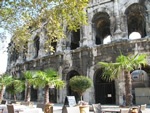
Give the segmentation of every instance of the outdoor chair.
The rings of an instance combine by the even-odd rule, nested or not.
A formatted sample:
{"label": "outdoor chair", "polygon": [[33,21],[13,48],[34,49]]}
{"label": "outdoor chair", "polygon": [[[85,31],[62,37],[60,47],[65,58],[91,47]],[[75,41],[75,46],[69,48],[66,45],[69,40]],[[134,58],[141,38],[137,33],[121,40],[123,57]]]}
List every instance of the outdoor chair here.
{"label": "outdoor chair", "polygon": [[21,105],[29,106],[33,106],[33,102],[21,102]]}
{"label": "outdoor chair", "polygon": [[0,113],[3,113],[4,109],[2,108],[0,108]]}
{"label": "outdoor chair", "polygon": [[76,107],[66,107],[67,113],[80,113],[80,111],[79,106],[74,106]]}
{"label": "outdoor chair", "polygon": [[129,113],[129,109],[120,109],[120,113]]}
{"label": "outdoor chair", "polygon": [[14,110],[14,106],[11,104],[7,104],[7,107],[8,113],[21,113],[22,110]]}
{"label": "outdoor chair", "polygon": [[46,106],[42,103],[37,103],[37,107],[36,105],[37,108],[42,108],[43,112],[44,110],[44,106]]}
{"label": "outdoor chair", "polygon": [[7,104],[7,100],[3,100],[2,99],[1,104]]}
{"label": "outdoor chair", "polygon": [[21,102],[21,105],[29,106],[30,104],[30,102]]}
{"label": "outdoor chair", "polygon": [[103,113],[102,110],[101,104],[99,103],[95,104],[92,104],[94,112],[95,113]]}
{"label": "outdoor chair", "polygon": [[145,110],[147,105],[146,104],[142,104],[141,106],[140,104],[140,109],[143,110]]}

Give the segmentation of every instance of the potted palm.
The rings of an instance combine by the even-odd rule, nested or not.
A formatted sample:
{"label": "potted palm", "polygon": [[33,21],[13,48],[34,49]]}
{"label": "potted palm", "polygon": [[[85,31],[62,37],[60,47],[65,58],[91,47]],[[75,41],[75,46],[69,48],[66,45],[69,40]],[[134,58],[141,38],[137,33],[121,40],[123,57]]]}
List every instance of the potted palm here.
{"label": "potted palm", "polygon": [[89,78],[85,76],[81,76],[83,75],[79,76],[75,76],[70,79],[69,84],[71,88],[71,90],[75,91],[76,92],[77,92],[80,97],[80,100],[82,101],[79,101],[80,113],[84,113],[87,112],[85,113],[89,112],[89,107],[87,102],[83,101],[82,97],[84,92],[89,88],[92,86],[92,80]]}

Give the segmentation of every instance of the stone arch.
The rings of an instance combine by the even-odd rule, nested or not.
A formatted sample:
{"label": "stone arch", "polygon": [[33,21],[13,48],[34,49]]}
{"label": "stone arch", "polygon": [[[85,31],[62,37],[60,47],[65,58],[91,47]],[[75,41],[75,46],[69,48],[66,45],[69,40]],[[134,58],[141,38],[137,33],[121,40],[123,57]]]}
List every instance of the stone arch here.
{"label": "stone arch", "polygon": [[68,48],[72,50],[73,50],[79,47],[80,45],[80,29],[78,29],[75,31],[73,30],[71,31],[66,28],[66,31],[68,39],[66,41],[66,46],[68,50]]}
{"label": "stone arch", "polygon": [[149,78],[148,74],[145,70],[139,69],[141,70],[135,70],[131,72],[132,86],[133,101],[133,104],[137,104],[139,99],[138,99],[140,94],[136,94],[138,93],[134,90],[137,88],[146,88],[150,86],[149,82]]}
{"label": "stone arch", "polygon": [[110,15],[109,17],[108,13],[104,12],[100,12],[96,13],[93,17],[92,21],[93,25],[92,28],[93,26],[95,33],[95,43],[98,44],[102,44],[105,37],[109,35],[111,35],[110,30]]}
{"label": "stone arch", "polygon": [[103,70],[101,69],[97,69],[94,74],[93,82],[94,82],[95,98],[95,103],[110,104],[116,104],[115,99],[116,101],[115,97],[116,93],[115,95],[115,85],[114,81],[107,81],[102,78],[102,76]]}
{"label": "stone arch", "polygon": [[128,36],[133,32],[139,32],[143,38],[144,37],[146,36],[146,20],[145,16],[146,12],[146,8],[138,3],[133,3],[135,4],[131,4],[126,10],[125,13],[127,17],[128,34]]}
{"label": "stone arch", "polygon": [[72,70],[68,72],[66,78],[66,82],[67,86],[66,84],[67,88],[67,96],[75,96],[77,103],[80,99],[80,97],[76,92],[72,91],[69,85],[69,81],[72,77],[76,76],[80,76],[79,72],[75,71],[76,70]]}

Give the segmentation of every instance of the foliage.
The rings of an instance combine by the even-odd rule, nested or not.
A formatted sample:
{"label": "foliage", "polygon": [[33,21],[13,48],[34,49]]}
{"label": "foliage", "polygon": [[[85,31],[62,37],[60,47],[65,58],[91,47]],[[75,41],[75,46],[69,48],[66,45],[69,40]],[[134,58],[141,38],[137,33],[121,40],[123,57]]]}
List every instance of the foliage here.
{"label": "foliage", "polygon": [[81,96],[82,96],[85,91],[92,86],[92,80],[89,78],[85,76],[81,76],[83,75],[79,76],[75,76],[70,79],[69,84],[72,90],[76,92]]}
{"label": "foliage", "polygon": [[6,91],[9,93],[15,95],[13,94],[21,93],[24,89],[25,87],[24,82],[18,79],[14,79],[12,83],[6,87]]}
{"label": "foliage", "polygon": [[25,71],[23,74],[27,84],[28,85],[30,86],[34,84],[34,76],[36,72],[34,71]]}
{"label": "foliage", "polygon": [[34,73],[36,72],[32,71],[26,71],[23,73],[25,80],[26,92],[25,97],[25,101],[29,102],[31,97],[31,87],[34,83]]}
{"label": "foliage", "polygon": [[147,63],[147,55],[145,54],[141,54],[131,55],[125,56],[121,54],[121,55],[116,58],[116,62],[115,63],[109,62],[111,63],[105,62],[99,62],[100,65],[103,69],[103,75],[104,79],[114,80],[114,79],[119,77],[121,74],[121,72],[124,76],[125,80],[125,85],[126,101],[126,105],[128,106],[132,105],[133,96],[132,95],[132,82],[130,71],[140,68],[143,66],[145,66]]}
{"label": "foliage", "polygon": [[35,87],[39,87],[43,88],[47,85],[51,86],[55,86],[57,88],[62,88],[64,85],[64,81],[62,81],[57,73],[54,69],[47,69],[43,71],[40,70],[36,71],[34,81],[34,83],[33,83]]}
{"label": "foliage", "polygon": [[49,68],[51,69],[47,69],[43,71],[40,70],[36,71],[34,78],[33,85],[35,88],[42,87],[40,88],[44,88],[45,92],[45,96],[44,101],[45,105],[47,103],[49,103],[49,89],[52,85],[53,86],[56,88],[62,88],[65,84],[66,83],[62,80],[60,78],[57,72],[58,71],[54,71],[56,70]]}
{"label": "foliage", "polygon": [[22,50],[23,49],[25,44],[31,37],[32,32],[33,32],[38,29],[40,30],[44,28],[45,30],[46,28],[47,41],[45,46],[48,47],[52,41],[56,41],[60,39],[65,37],[64,30],[67,26],[67,29],[72,30],[76,30],[81,26],[79,25],[83,25],[87,24],[87,16],[84,10],[87,6],[89,1],[87,0],[41,0],[28,0],[24,1],[20,0],[2,0],[4,1],[0,1],[0,27],[1,27],[7,30],[11,33],[13,37],[13,41],[18,48],[18,49]]}
{"label": "foliage", "polygon": [[13,78],[12,80],[12,78],[13,77],[7,74],[4,74],[0,76],[0,100],[4,99],[3,98],[4,91],[5,87],[12,83]]}
{"label": "foliage", "polygon": [[146,60],[147,55],[146,54],[142,54],[130,55],[126,56],[121,54],[121,55],[116,58],[116,62],[112,63],[113,62],[99,62],[100,66],[104,69],[103,78],[105,79],[114,80],[114,79],[119,77],[121,72],[125,70],[127,71],[131,71],[138,68],[141,68],[141,66],[145,66],[147,63],[147,58]]}
{"label": "foliage", "polygon": [[3,86],[7,86],[7,85],[11,84],[13,79],[12,76],[8,75],[9,74],[5,74],[1,76],[0,77],[0,90],[2,90]]}

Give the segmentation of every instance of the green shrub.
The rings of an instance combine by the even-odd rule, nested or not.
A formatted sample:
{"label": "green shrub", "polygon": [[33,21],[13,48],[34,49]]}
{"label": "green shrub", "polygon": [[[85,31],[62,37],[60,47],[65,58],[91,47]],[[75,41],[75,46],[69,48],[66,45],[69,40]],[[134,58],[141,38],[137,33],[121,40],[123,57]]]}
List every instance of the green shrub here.
{"label": "green shrub", "polygon": [[[71,88],[71,90],[75,91],[76,92],[82,97],[83,93],[89,88],[92,86],[92,80],[89,78],[85,76],[75,76],[71,78],[69,82],[69,84]],[[82,101],[82,98],[81,99]]]}

